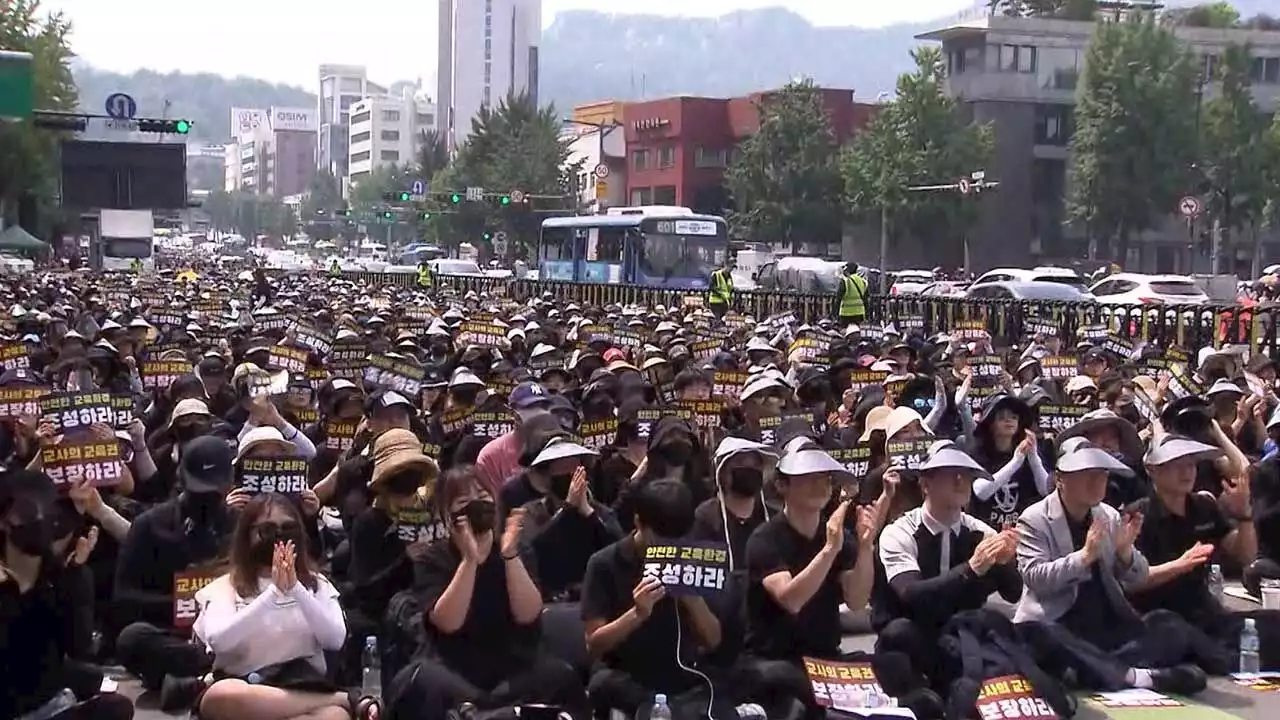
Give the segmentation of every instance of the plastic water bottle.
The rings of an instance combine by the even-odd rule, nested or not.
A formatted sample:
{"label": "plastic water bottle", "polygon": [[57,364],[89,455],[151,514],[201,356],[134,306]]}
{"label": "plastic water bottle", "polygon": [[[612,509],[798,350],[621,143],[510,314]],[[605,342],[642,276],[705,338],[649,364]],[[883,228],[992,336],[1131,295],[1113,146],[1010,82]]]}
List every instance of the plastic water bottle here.
{"label": "plastic water bottle", "polygon": [[1245,618],[1244,626],[1241,633],[1239,645],[1239,673],[1260,673],[1260,641],[1254,618]]}
{"label": "plastic water bottle", "polygon": [[381,665],[376,636],[366,636],[362,659],[362,695],[379,698],[381,697]]}
{"label": "plastic water bottle", "polygon": [[1225,581],[1220,564],[1211,564],[1208,579],[1208,588],[1210,593],[1220,606],[1223,602]]}
{"label": "plastic water bottle", "polygon": [[654,696],[654,704],[649,715],[649,720],[672,720],[672,713],[670,708],[667,703],[667,695],[659,693]]}

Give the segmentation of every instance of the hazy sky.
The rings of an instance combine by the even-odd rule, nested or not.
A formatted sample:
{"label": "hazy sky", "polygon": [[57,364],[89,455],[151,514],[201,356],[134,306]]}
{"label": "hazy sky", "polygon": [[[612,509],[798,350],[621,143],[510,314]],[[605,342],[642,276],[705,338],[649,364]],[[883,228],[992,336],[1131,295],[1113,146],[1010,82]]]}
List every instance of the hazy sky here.
{"label": "hazy sky", "polygon": [[[206,71],[229,75],[245,75],[310,87],[316,83],[316,67],[323,62],[367,65],[373,80],[383,82],[421,77],[429,80],[434,70],[437,3],[432,0],[227,0],[216,2],[171,0],[44,0],[42,8],[63,11],[73,22],[72,49],[93,65],[122,72],[144,67],[162,71]],[[899,2],[866,0],[543,0],[544,25],[549,25],[559,11],[591,8],[599,11],[714,16],[735,10],[783,5],[797,11],[816,24],[873,26],[941,17],[973,5],[975,0],[910,0]]]}

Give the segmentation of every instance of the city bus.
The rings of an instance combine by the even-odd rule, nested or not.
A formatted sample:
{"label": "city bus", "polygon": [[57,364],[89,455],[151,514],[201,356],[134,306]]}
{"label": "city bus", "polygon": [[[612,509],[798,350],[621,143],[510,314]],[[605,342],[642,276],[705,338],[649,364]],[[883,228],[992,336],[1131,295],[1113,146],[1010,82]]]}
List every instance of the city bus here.
{"label": "city bus", "polygon": [[548,218],[542,222],[538,254],[539,279],[587,283],[629,284],[646,287],[704,290],[708,287],[711,273],[725,262],[728,251],[727,223],[721,217],[694,214],[686,208],[647,207],[612,209],[605,215]]}

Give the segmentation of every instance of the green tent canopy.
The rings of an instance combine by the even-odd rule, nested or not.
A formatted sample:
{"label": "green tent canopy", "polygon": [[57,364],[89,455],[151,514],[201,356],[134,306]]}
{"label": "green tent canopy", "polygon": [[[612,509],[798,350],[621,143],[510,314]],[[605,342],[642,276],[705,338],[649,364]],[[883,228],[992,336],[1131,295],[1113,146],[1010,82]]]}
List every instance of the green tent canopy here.
{"label": "green tent canopy", "polygon": [[0,233],[0,251],[7,251],[30,255],[36,255],[48,252],[50,248],[48,244],[36,238],[20,226],[14,225]]}

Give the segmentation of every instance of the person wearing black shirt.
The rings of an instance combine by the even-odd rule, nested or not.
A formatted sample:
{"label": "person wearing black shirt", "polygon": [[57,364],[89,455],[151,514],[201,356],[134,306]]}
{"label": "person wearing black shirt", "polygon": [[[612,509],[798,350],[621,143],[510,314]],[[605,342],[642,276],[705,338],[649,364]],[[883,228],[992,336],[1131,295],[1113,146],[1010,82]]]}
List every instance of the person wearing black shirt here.
{"label": "person wearing black shirt", "polygon": [[911,510],[886,527],[879,539],[877,574],[872,597],[872,625],[878,634],[873,667],[885,691],[898,697],[921,718],[941,716],[942,700],[934,691],[946,695],[952,676],[938,659],[944,655],[938,641],[943,627],[954,614],[983,607],[993,591],[1009,602],[1018,602],[1023,584],[1014,563],[1018,533],[1012,528],[1000,532],[963,511],[970,501],[974,478],[989,476],[985,470],[954,445],[938,443],[919,468],[919,483],[925,498],[922,506]]}
{"label": "person wearing black shirt", "polygon": [[497,514],[492,495],[484,489],[472,465],[449,469],[438,484],[436,495],[438,511],[451,522],[450,537],[433,542],[420,562],[415,563],[416,591],[423,601],[426,641],[417,659],[398,674],[393,683],[388,710],[393,718],[441,718],[468,705],[487,710],[527,703],[549,703],[579,711],[585,707],[581,684],[570,666],[539,649],[542,596],[518,546],[524,510],[512,511],[500,536],[495,527]]}
{"label": "person wearing black shirt", "polygon": [[[1205,672],[1186,661],[1195,654],[1189,639],[1193,630],[1173,612],[1160,610],[1141,617],[1124,596],[1124,589],[1144,582],[1150,573],[1147,560],[1134,545],[1143,521],[1141,514],[1121,513],[1103,502],[1107,489],[1108,474],[1128,472],[1123,463],[1083,438],[1071,438],[1062,445],[1057,465],[1057,491],[1024,511],[1019,520],[1017,557],[1025,588],[1014,617],[1040,665],[1053,676],[1072,668],[1082,688],[1112,690],[1136,687],[1189,696],[1205,688]],[[1177,439],[1148,451],[1147,465],[1162,464],[1166,453],[1177,451]]]}
{"label": "person wearing black shirt", "polygon": [[984,400],[981,416],[966,447],[967,452],[987,472],[973,481],[973,496],[968,513],[993,528],[1003,528],[1015,523],[1020,512],[1051,490],[1049,473],[1040,454],[1037,440],[1033,432],[1033,413],[1025,402],[1008,394],[995,394]]}
{"label": "person wearing black shirt", "polygon": [[[784,454],[778,465],[777,489],[785,509],[753,532],[745,547],[748,574],[746,656],[740,664],[743,686],[754,688],[755,696],[774,718],[791,716],[801,704],[808,715],[822,717],[803,667],[802,658],[841,659],[840,603],[858,611],[866,606],[874,578],[874,547],[894,484],[885,483],[886,491],[874,506],[853,508],[850,500],[843,500],[824,523],[823,516],[837,482],[853,483],[854,477],[827,453],[811,445],[800,445],[800,449]],[[856,536],[846,532],[846,516],[851,511],[856,513]],[[842,496],[856,497],[856,488],[843,488]]]}
{"label": "person wearing black shirt", "polygon": [[[211,569],[224,554],[233,524],[225,502],[232,484],[234,451],[225,440],[209,436],[194,439],[185,447],[178,471],[181,494],[144,512],[133,523],[121,547],[116,571],[114,600],[121,611],[135,621],[124,628],[116,641],[117,658],[124,667],[139,677],[147,689],[161,689],[180,708],[191,688],[181,680],[202,675],[211,668],[211,660],[204,648],[173,631],[175,600],[173,594],[175,574],[196,568]],[[170,708],[165,697],[161,703]]]}
{"label": "person wearing black shirt", "polygon": [[534,553],[539,574],[539,585],[547,601],[575,599],[579,596],[587,563],[593,554],[621,538],[623,534],[611,511],[590,498],[587,468],[581,463],[596,456],[595,451],[559,437],[551,439],[533,461],[532,468],[546,468],[549,475],[548,494],[542,498],[525,504],[525,520],[521,545]]}
{"label": "person wearing black shirt", "polygon": [[725,693],[714,686],[697,662],[699,651],[712,652],[721,642],[721,625],[704,600],[695,596],[669,597],[660,579],[644,577],[644,551],[646,546],[686,536],[693,521],[693,504],[690,490],[681,480],[657,480],[640,486],[632,496],[636,530],[592,556],[587,565],[581,602],[587,649],[596,663],[589,685],[589,696],[596,712],[620,711],[630,716],[653,702],[654,693],[664,693],[676,714],[705,713],[713,697],[703,697],[696,691],[705,688],[723,700]]}
{"label": "person wearing black shirt", "polygon": [[41,712],[56,720],[129,720],[133,715],[133,704],[122,695],[101,692],[103,673],[74,661],[87,655],[91,641],[93,596],[92,579],[84,565],[96,541],[96,532],[77,538],[78,518],[57,509],[57,493],[51,480],[41,472],[21,471],[7,474],[0,483],[0,717],[15,718]]}
{"label": "person wearing black shirt", "polygon": [[[1172,611],[1217,640],[1221,649],[1219,666],[1206,669],[1221,675],[1233,665],[1244,617],[1228,612],[1208,588],[1208,563],[1216,552],[1240,566],[1247,566],[1257,556],[1258,540],[1254,530],[1247,479],[1225,480],[1223,493],[1215,499],[1211,494],[1194,491],[1198,462],[1221,455],[1215,446],[1188,441],[1179,445],[1185,455],[1166,456],[1164,463],[1147,465],[1153,485],[1149,496],[1130,505],[1130,511],[1142,514],[1144,521],[1136,545],[1152,565],[1146,581],[1129,589],[1131,600],[1140,613],[1163,608]],[[1259,632],[1274,633],[1275,626],[1270,613],[1256,613]]]}

